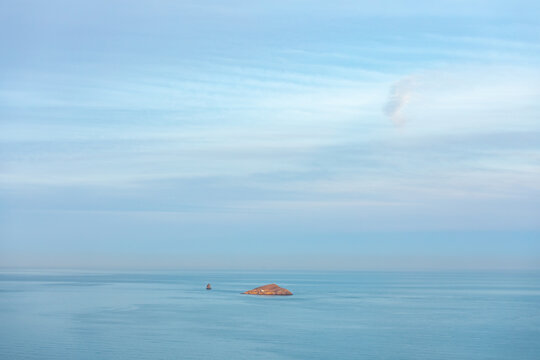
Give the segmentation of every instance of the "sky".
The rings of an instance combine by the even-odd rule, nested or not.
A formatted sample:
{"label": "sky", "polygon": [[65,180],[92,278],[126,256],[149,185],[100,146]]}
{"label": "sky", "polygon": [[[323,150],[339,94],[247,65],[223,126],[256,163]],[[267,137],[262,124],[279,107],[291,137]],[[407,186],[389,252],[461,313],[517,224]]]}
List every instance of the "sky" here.
{"label": "sky", "polygon": [[6,1],[0,3],[0,267],[41,267],[113,269],[312,269],[316,270],[471,269],[540,269],[540,3],[536,1],[227,1]]}

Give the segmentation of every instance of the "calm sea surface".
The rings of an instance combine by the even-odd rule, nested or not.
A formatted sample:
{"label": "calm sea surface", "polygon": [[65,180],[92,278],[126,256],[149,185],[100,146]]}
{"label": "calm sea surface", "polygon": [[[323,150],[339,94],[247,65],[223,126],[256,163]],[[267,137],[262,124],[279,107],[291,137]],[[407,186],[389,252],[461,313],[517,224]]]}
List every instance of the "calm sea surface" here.
{"label": "calm sea surface", "polygon": [[[149,272],[115,273],[4,271],[0,273],[0,359],[324,359],[521,359],[540,359],[540,274],[529,272],[325,272]],[[293,291],[293,297],[263,297],[240,295],[242,291],[274,282]],[[209,281],[214,290],[204,290]]]}

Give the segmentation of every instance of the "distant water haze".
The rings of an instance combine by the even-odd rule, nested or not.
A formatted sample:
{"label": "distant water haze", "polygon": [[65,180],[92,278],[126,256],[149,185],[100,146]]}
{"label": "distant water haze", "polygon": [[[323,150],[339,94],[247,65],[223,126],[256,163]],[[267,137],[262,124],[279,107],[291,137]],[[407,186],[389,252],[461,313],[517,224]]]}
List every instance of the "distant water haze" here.
{"label": "distant water haze", "polygon": [[[524,232],[517,234],[510,232],[431,233],[373,233],[345,236],[337,234],[333,236],[291,237],[287,243],[282,237],[276,240],[266,234],[240,239],[206,239],[190,244],[191,254],[184,250],[185,242],[176,240],[169,241],[156,235],[148,240],[156,248],[142,253],[137,247],[117,248],[118,239],[107,244],[103,239],[98,239],[85,246],[85,252],[65,244],[63,250],[59,252],[54,243],[44,243],[40,246],[32,249],[21,246],[9,257],[6,253],[0,254],[2,268],[116,269],[121,270],[161,269],[224,269],[269,270],[275,269],[294,270],[446,270],[540,269],[540,243],[535,232]],[[99,252],[93,249],[97,244],[101,244]]]}

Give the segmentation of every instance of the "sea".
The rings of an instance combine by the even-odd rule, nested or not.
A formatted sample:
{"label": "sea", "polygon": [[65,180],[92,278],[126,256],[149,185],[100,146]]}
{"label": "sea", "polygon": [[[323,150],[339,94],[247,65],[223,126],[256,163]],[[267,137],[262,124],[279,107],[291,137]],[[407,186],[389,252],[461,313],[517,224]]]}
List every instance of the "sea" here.
{"label": "sea", "polygon": [[[0,274],[0,360],[30,359],[115,359],[385,359],[536,360],[540,359],[540,273],[519,271],[413,272],[220,271],[132,271],[128,272],[4,270]],[[241,292],[270,283],[275,283],[292,291],[294,296],[245,296]],[[212,284],[212,290],[205,289],[207,283]]]}

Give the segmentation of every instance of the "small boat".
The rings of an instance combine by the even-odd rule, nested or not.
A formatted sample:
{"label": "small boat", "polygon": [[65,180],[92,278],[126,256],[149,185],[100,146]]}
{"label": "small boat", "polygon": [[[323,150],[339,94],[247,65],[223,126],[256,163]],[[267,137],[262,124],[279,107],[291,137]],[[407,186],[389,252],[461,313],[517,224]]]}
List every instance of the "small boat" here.
{"label": "small boat", "polygon": [[206,287],[206,290],[211,290],[212,288],[210,284],[208,283]]}

